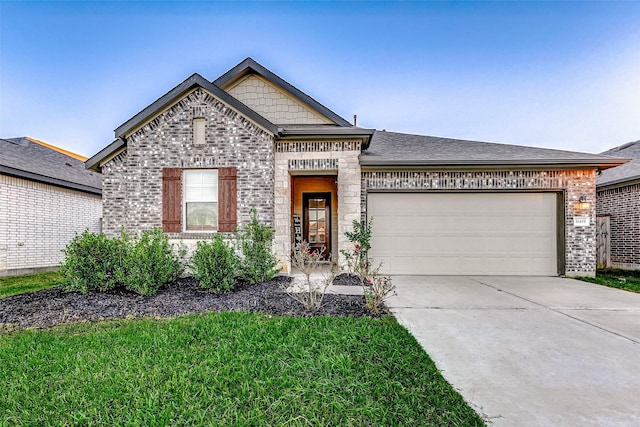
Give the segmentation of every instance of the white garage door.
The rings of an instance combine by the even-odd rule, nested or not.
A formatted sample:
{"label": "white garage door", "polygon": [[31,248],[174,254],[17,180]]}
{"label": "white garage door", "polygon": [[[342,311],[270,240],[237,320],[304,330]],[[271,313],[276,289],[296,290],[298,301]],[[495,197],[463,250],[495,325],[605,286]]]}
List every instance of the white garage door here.
{"label": "white garage door", "polygon": [[373,218],[373,230],[371,255],[376,261],[383,261],[382,271],[387,274],[470,275],[557,275],[557,219],[556,194],[552,193],[369,193],[367,210],[369,218]]}

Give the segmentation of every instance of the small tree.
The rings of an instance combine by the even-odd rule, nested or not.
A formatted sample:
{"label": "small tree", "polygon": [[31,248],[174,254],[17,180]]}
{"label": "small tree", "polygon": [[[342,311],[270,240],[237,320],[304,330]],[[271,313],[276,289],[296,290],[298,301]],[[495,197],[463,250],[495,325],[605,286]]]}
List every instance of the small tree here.
{"label": "small tree", "polygon": [[272,249],[274,234],[274,230],[266,225],[258,223],[256,209],[251,209],[250,213],[251,219],[243,231],[237,234],[237,238],[240,243],[240,248],[242,256],[242,262],[240,270],[241,277],[251,283],[255,283],[267,281],[273,278],[278,273],[278,269],[276,269],[277,261]]}
{"label": "small tree", "polygon": [[215,293],[231,290],[235,286],[240,264],[240,260],[235,251],[234,247],[223,240],[221,234],[216,234],[214,238],[210,242],[202,241],[198,241],[196,250],[191,260],[192,265],[194,269],[194,277],[200,281],[201,286]]}
{"label": "small tree", "polygon": [[363,221],[353,220],[353,231],[345,231],[345,236],[354,246],[353,250],[349,251],[343,249],[339,252],[344,257],[346,265],[345,266],[349,274],[353,274],[360,275],[369,268],[368,252],[371,248],[371,240],[373,219],[371,219],[367,222]]}
{"label": "small tree", "polygon": [[326,290],[335,277],[336,272],[333,267],[328,276],[323,277],[323,279],[315,281],[311,280],[311,275],[317,270],[319,263],[325,251],[324,247],[319,251],[311,251],[308,243],[305,241],[297,244],[293,252],[291,260],[292,267],[296,268],[302,272],[304,276],[304,281],[300,289],[289,288],[286,293],[304,306],[307,311],[316,311],[321,308]]}

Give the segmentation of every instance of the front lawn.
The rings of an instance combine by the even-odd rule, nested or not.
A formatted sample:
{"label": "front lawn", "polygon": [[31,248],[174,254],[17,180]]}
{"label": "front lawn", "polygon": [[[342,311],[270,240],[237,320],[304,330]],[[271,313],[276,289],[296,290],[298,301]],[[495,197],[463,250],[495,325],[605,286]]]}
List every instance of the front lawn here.
{"label": "front lawn", "polygon": [[34,292],[39,290],[46,289],[63,284],[63,277],[57,272],[46,272],[44,273],[32,274],[28,275],[1,277],[0,280],[0,298],[2,298],[18,294]]}
{"label": "front lawn", "polygon": [[577,278],[581,280],[611,287],[630,291],[640,293],[640,271],[633,271],[613,269],[604,269],[602,270],[597,270],[596,277],[594,278],[583,277]]}
{"label": "front lawn", "polygon": [[336,317],[294,317],[244,313],[209,313],[161,320],[151,319],[77,324],[44,330],[24,330],[0,335],[0,425],[279,425],[296,426],[319,425],[484,425],[481,419],[446,382],[412,336],[391,317],[380,319]]}

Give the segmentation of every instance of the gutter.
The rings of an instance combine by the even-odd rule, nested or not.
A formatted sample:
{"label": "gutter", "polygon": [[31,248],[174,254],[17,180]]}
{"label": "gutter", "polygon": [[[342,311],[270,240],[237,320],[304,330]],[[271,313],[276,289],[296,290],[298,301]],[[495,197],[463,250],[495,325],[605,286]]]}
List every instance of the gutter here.
{"label": "gutter", "polygon": [[60,179],[37,174],[5,166],[0,165],[0,173],[16,177],[44,183],[70,189],[77,190],[98,195],[102,195],[102,189]]}
{"label": "gutter", "polygon": [[640,175],[636,175],[638,176],[633,176],[619,179],[611,181],[601,184],[596,183],[596,190],[601,191],[632,185],[640,183]]}

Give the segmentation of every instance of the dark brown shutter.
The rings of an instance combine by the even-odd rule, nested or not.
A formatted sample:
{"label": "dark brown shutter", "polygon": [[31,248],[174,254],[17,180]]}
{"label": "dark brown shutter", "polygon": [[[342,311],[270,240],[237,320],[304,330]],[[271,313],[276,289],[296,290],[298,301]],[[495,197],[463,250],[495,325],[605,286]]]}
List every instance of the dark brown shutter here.
{"label": "dark brown shutter", "polygon": [[181,232],[181,208],[182,204],[181,189],[181,182],[182,170],[179,168],[163,168],[162,183],[162,205],[163,209],[162,228],[164,232]]}
{"label": "dark brown shutter", "polygon": [[234,231],[237,225],[237,169],[233,167],[218,168],[218,209],[219,213],[218,224],[218,230],[221,232],[229,232]]}

